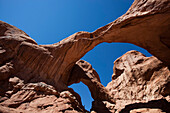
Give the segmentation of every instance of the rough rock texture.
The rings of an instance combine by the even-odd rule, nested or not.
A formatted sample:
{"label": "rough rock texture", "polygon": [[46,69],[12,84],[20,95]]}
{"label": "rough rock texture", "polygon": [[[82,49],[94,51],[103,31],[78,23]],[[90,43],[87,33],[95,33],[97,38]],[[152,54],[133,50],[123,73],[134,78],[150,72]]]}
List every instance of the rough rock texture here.
{"label": "rough rock texture", "polygon": [[98,29],[94,32],[94,36],[101,37],[95,40],[99,40],[107,42],[120,42],[131,43],[141,47],[147,50],[153,55],[155,56],[162,61],[167,65],[170,65],[170,59],[167,53],[170,53],[170,32],[169,34],[170,28],[170,0],[135,0],[134,2],[128,11],[122,16],[113,22],[105,26]]}
{"label": "rough rock texture", "polygon": [[[148,103],[153,100],[160,99],[164,99],[169,93],[168,85],[169,87],[169,71],[167,66],[170,66],[170,59],[168,53],[170,53],[170,33],[169,35],[170,27],[170,0],[135,0],[129,10],[122,16],[113,22],[103,27],[102,27],[91,33],[85,32],[78,32],[55,44],[49,45],[39,45],[24,32],[17,28],[4,22],[0,21],[0,108],[1,112],[28,112],[32,111],[39,112],[53,112],[50,110],[59,110],[54,112],[83,112],[85,111],[81,104],[81,100],[78,94],[71,90],[67,86],[81,81],[88,86],[95,101],[93,103],[93,109],[99,108],[109,112],[109,110],[118,111],[117,109],[123,109],[125,105],[134,103],[125,99],[132,99],[136,104],[137,101]],[[113,80],[107,88],[106,88],[101,84],[97,73],[91,67],[91,65],[84,61],[79,61],[79,59],[85,55],[89,51],[102,42],[122,42],[134,44],[144,48],[157,57],[146,58],[135,51],[137,58],[131,60],[131,57],[126,58],[122,57],[126,67],[122,67],[123,62],[119,61],[115,61],[118,63],[114,68],[115,72],[113,76]],[[51,99],[47,106],[44,102],[47,98]],[[61,97],[63,100],[60,105],[57,104]],[[132,91],[133,87],[135,92],[138,90],[139,95]],[[129,62],[137,60],[136,64]],[[136,56],[131,53],[129,56]],[[139,60],[138,57],[144,60],[144,61]],[[117,87],[121,89],[120,91],[116,89]],[[114,104],[115,99],[118,104]],[[31,102],[36,108],[32,107]],[[129,74],[129,76],[126,74],[126,70]],[[125,79],[124,77],[130,77],[130,78]],[[127,71],[132,71],[131,74]],[[119,105],[120,102],[124,104]],[[132,66],[135,69],[131,69]],[[144,70],[140,70],[141,67]],[[119,86],[118,83],[122,83]],[[124,89],[125,85],[127,88]],[[126,62],[130,64],[129,66]]]}
{"label": "rough rock texture", "polygon": [[91,93],[92,98],[95,100],[99,101],[106,100],[112,103],[115,103],[115,101],[109,93],[107,89],[100,83],[100,79],[98,73],[92,68],[91,64],[90,64],[87,62],[82,60],[78,60],[80,61],[76,62],[75,66],[74,66],[69,79],[68,84],[69,85],[71,85],[73,83],[79,83],[80,81],[84,83],[86,85],[87,85]]}
{"label": "rough rock texture", "polygon": [[42,82],[36,83],[29,83],[25,84],[24,81],[16,77],[12,78],[10,78],[8,82],[8,90],[5,94],[5,97],[0,96],[0,112],[3,113],[21,113],[19,112],[29,113],[31,112],[36,113],[40,112],[45,113],[56,113],[60,112],[63,113],[63,112],[67,113],[71,112],[75,113],[80,112],[84,112],[86,111],[82,105],[81,102],[80,96],[71,89],[69,89],[66,91],[64,91],[60,92],[56,91],[54,87],[46,84]]}
{"label": "rough rock texture", "polygon": [[[98,104],[101,104],[101,106],[105,106],[105,109],[111,112],[116,111],[114,112],[126,113],[130,112],[134,113],[138,111],[147,112],[154,112],[156,108],[165,112],[166,112],[170,111],[170,107],[169,109],[170,103],[170,97],[169,99],[170,91],[170,71],[167,66],[164,66],[162,62],[155,57],[154,56],[150,57],[145,57],[142,53],[135,51],[129,51],[114,62],[114,66],[113,69],[114,73],[112,76],[112,81],[107,85],[106,89],[108,89],[110,93],[116,101],[116,104],[111,104],[107,102],[97,102],[95,101],[93,105],[95,107],[91,108],[95,111],[96,111],[96,106],[98,107],[97,111],[99,112],[103,110],[102,107],[98,106]],[[138,109],[140,108],[150,108],[148,109]],[[138,110],[133,110],[133,109],[137,109]]]}

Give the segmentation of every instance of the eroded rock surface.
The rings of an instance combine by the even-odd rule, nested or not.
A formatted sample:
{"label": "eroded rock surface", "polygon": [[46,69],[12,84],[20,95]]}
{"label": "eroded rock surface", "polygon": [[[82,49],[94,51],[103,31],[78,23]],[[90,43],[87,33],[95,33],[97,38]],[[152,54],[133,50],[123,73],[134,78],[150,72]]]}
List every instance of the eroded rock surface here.
{"label": "eroded rock surface", "polygon": [[[129,51],[114,62],[114,66],[113,68],[114,72],[112,76],[112,81],[108,84],[106,88],[110,93],[116,101],[116,104],[111,104],[108,102],[102,101],[104,102],[97,102],[95,101],[92,110],[96,111],[96,106],[97,104],[101,104],[108,112],[115,112],[126,113],[130,112],[134,113],[138,111],[141,111],[145,113],[155,111],[151,109],[159,109],[160,111],[167,112],[170,110],[169,108],[170,102],[169,97],[170,93],[170,89],[169,85],[170,81],[170,72],[167,66],[164,66],[162,62],[155,57],[154,56],[150,57],[145,57],[142,53],[135,51]],[[97,112],[103,111],[102,107],[98,107]],[[144,110],[140,108],[149,108]],[[137,110],[132,110],[134,109],[139,109]]]}
{"label": "eroded rock surface", "polygon": [[75,92],[71,89],[69,89],[66,91],[58,92],[54,87],[43,82],[35,83],[29,83],[25,84],[24,81],[16,77],[12,78],[10,78],[8,82],[8,87],[5,87],[9,90],[6,92],[4,97],[1,96],[0,99],[0,112],[3,113],[28,113],[32,112],[34,113],[38,113],[40,112],[45,113],[49,112],[50,113],[63,113],[63,112],[67,113],[71,112],[75,113],[82,112],[86,112],[86,111],[82,105],[81,102],[80,96]]}
{"label": "eroded rock surface", "polygon": [[[38,112],[85,112],[84,108],[81,104],[81,100],[78,94],[69,88],[67,86],[81,81],[88,86],[94,99],[92,110],[100,112],[103,110],[109,112],[117,112],[124,109],[126,110],[127,105],[137,103],[138,101],[148,103],[153,100],[163,99],[168,100],[169,92],[169,70],[167,66],[170,66],[170,59],[168,53],[170,53],[170,33],[169,35],[170,27],[170,0],[135,0],[131,7],[125,14],[109,24],[103,27],[102,27],[91,33],[87,32],[78,32],[59,42],[51,45],[39,45],[23,31],[15,27],[4,22],[0,21],[0,108],[1,112],[29,112],[33,111]],[[91,65],[84,61],[79,61],[86,53],[102,42],[122,42],[134,44],[144,48],[157,57],[152,57],[148,58],[138,52],[130,52],[120,58],[121,60],[116,60],[114,69],[113,80],[106,88],[100,83],[99,76],[91,66]],[[43,102],[48,99],[52,101],[46,102]],[[116,98],[116,105],[114,102]]]}
{"label": "eroded rock surface", "polygon": [[87,62],[82,60],[78,60],[80,61],[76,62],[75,66],[74,66],[69,79],[68,84],[69,85],[71,85],[73,83],[79,83],[80,81],[84,83],[86,85],[87,85],[91,93],[91,95],[94,100],[101,101],[103,100],[108,101],[112,103],[115,103],[115,101],[112,97],[107,89],[101,84],[99,76],[97,72],[92,68],[91,64],[90,64]]}

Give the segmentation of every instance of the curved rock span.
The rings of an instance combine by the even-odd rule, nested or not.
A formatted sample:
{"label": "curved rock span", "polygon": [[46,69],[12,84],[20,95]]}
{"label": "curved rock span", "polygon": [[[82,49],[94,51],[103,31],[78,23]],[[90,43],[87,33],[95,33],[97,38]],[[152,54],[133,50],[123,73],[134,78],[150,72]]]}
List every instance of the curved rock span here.
{"label": "curved rock span", "polygon": [[[170,53],[170,33],[169,35],[170,27],[170,0],[135,0],[131,7],[123,16],[103,27],[102,27],[91,33],[87,32],[78,32],[59,42],[51,45],[39,45],[23,31],[15,27],[4,22],[0,21],[0,85],[1,83],[0,92],[0,112],[28,112],[32,111],[39,112],[84,112],[86,111],[82,105],[79,95],[72,90],[67,86],[81,81],[89,87],[92,96],[94,100],[92,110],[94,113],[99,106],[104,106],[100,108],[108,112],[117,112],[124,108],[128,104],[139,101],[146,103],[154,99],[161,99],[167,97],[169,94],[169,73],[170,59],[168,53]],[[86,53],[102,42],[118,42],[131,43],[146,49],[156,57],[147,58],[143,55],[135,51],[131,51],[115,61],[114,69],[114,73],[112,77],[113,81],[105,88],[101,83],[97,73],[88,62],[80,60]],[[47,106],[43,101],[50,97],[51,100]],[[143,92],[140,96],[135,93]],[[127,99],[133,101],[133,102],[126,101]],[[123,100],[124,104],[119,105]],[[152,87],[157,85],[157,89]],[[129,90],[134,88],[138,88],[135,90]],[[31,107],[33,103],[36,107]],[[128,87],[128,91],[124,90]],[[37,102],[40,102],[40,106]],[[61,102],[61,104],[55,104]]]}

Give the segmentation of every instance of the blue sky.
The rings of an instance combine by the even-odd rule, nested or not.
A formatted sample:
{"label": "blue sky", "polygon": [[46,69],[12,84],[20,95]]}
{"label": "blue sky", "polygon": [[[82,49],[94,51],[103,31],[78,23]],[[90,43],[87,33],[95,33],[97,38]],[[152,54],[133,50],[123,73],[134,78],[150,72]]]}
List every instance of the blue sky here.
{"label": "blue sky", "polygon": [[[133,0],[0,0],[0,20],[4,21],[17,27],[24,31],[31,37],[39,44],[52,44],[57,42],[63,39],[76,32],[81,31],[86,31],[91,32],[102,26],[103,26],[113,21],[120,16],[126,12],[133,2]],[[119,43],[102,43],[94,48],[94,49],[86,54],[82,59],[87,61],[92,64],[93,68],[97,71],[100,77],[102,83],[105,87],[111,80],[111,76],[113,72],[113,62],[119,57],[125,53],[130,50],[137,50],[141,52],[147,56],[151,56],[147,51],[141,48],[131,44]],[[70,86],[75,90],[75,91],[79,93],[82,99],[82,102],[86,109],[90,110],[91,106],[91,101],[93,100],[90,95],[90,93],[87,87],[81,83]]]}

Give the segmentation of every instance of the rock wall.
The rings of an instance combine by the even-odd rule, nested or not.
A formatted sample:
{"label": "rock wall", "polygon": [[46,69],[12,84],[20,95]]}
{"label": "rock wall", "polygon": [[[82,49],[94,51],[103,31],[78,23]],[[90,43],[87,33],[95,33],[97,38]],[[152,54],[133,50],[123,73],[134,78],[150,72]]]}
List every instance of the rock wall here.
{"label": "rock wall", "polygon": [[[92,112],[124,112],[128,111],[133,112],[142,111],[167,110],[166,108],[152,109],[155,107],[149,107],[149,109],[139,109],[139,107],[131,107],[134,106],[139,106],[142,104],[147,105],[151,103],[160,103],[165,106],[169,105],[168,101],[169,91],[169,73],[170,59],[168,55],[170,52],[170,33],[169,35],[170,27],[170,0],[135,0],[129,10],[123,15],[116,20],[103,27],[102,27],[91,33],[87,32],[78,32],[57,43],[49,45],[39,45],[23,31],[15,27],[4,22],[0,21],[0,112],[29,112],[33,111],[38,112],[87,112],[82,105],[79,95],[67,86],[81,81],[88,86],[94,99],[92,108]],[[80,60],[86,53],[102,42],[122,42],[135,44],[147,50],[155,56],[148,58],[138,52],[134,51],[129,52],[115,61],[114,72],[112,77],[113,81],[105,88],[101,83],[97,73],[88,62]],[[136,103],[140,102],[139,105]]]}

